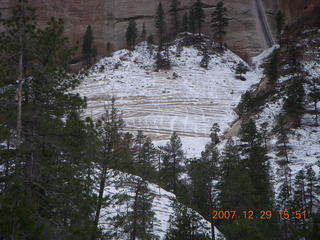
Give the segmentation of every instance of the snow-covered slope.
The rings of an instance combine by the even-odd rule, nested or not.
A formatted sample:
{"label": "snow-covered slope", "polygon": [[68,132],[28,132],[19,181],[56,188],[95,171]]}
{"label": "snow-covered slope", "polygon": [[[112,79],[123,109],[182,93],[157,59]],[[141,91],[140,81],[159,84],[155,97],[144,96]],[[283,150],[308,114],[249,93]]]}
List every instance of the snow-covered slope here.
{"label": "snow-covered slope", "polygon": [[208,69],[201,68],[200,63],[202,56],[201,52],[192,47],[184,47],[180,57],[176,57],[176,45],[170,48],[172,66],[171,70],[163,71],[154,71],[154,53],[151,57],[144,42],[136,47],[135,51],[122,50],[114,53],[112,57],[102,59],[89,73],[77,91],[88,99],[88,108],[86,113],[94,118],[99,117],[104,110],[105,106],[109,105],[112,97],[116,97],[116,105],[123,113],[123,117],[126,123],[126,130],[133,132],[141,130],[154,140],[167,140],[174,130],[182,137],[183,145],[192,145],[189,150],[189,155],[197,155],[205,144],[211,127],[213,123],[218,123],[223,131],[227,129],[229,125],[236,117],[233,108],[238,104],[241,94],[247,90],[254,84],[259,82],[261,73],[257,71],[249,71],[245,76],[247,80],[242,81],[235,78],[235,69],[238,62],[242,61],[239,57],[228,50],[222,55],[212,55]]}
{"label": "snow-covered slope", "polygon": [[[108,200],[108,205],[102,209],[100,224],[101,229],[111,234],[116,234],[125,237],[125,233],[120,232],[123,231],[115,226],[114,225],[113,217],[120,213],[125,215],[133,209],[128,209],[128,208],[134,200],[134,190],[132,188],[132,184],[140,179],[139,177],[117,171],[109,170],[108,173],[108,179],[106,183],[105,196]],[[154,197],[152,205],[152,209],[155,214],[154,228],[153,233],[163,240],[169,225],[169,221],[170,217],[173,213],[172,204],[175,199],[175,195],[162,189],[156,185],[149,183],[148,188],[150,192]],[[210,223],[204,219],[201,220],[202,230],[210,235]],[[125,194],[130,196],[128,200],[121,204],[117,200],[116,194]],[[224,239],[221,234],[216,228],[215,233],[217,237],[220,236],[220,239]]]}
{"label": "snow-covered slope", "polygon": [[[314,107],[312,103],[308,103],[308,99],[305,97],[305,113],[302,117],[301,122],[301,127],[296,129],[292,129],[288,137],[289,141],[288,148],[289,146],[288,156],[293,177],[294,178],[296,173],[307,166],[312,166],[316,173],[319,171],[320,163],[320,128],[314,125],[314,120],[315,116],[310,114],[313,111]],[[271,159],[271,163],[275,170],[278,166],[276,162],[282,158],[277,155],[277,140],[272,131],[276,124],[276,118],[280,113],[284,114],[283,109],[284,97],[286,96],[285,91],[281,86],[287,82],[290,77],[289,75],[282,75],[279,80],[280,83],[277,88],[277,93],[268,99],[261,112],[253,117],[261,129],[265,128],[268,132],[270,140],[269,143],[269,155]],[[320,34],[319,30],[307,30],[301,34],[301,38],[298,43],[303,49],[302,65],[305,72],[306,80],[313,78],[319,78],[320,74],[320,54],[319,50],[320,38],[319,39]],[[307,95],[309,92],[309,88],[307,84],[303,84]],[[268,123],[267,127],[261,127],[262,123]]]}

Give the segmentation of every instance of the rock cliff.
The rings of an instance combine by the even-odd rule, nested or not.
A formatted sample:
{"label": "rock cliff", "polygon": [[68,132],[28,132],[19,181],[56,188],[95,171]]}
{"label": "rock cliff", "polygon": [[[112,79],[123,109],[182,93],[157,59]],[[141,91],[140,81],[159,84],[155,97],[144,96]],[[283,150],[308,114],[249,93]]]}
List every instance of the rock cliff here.
{"label": "rock cliff", "polygon": [[[52,16],[63,18],[66,25],[66,33],[73,43],[77,41],[81,41],[87,25],[91,25],[94,31],[95,41],[100,56],[105,56],[108,52],[108,42],[112,51],[125,47],[125,34],[126,28],[130,19],[136,19],[140,32],[143,23],[145,23],[149,34],[154,32],[154,14],[159,0],[69,0],[30,0],[31,5],[36,8],[39,16],[38,21],[42,25]],[[226,39],[228,47],[244,57],[256,55],[264,49],[267,44],[263,36],[262,31],[257,12],[256,0],[224,0],[225,4],[228,9],[231,20]],[[301,14],[301,9],[307,9],[320,0],[262,0],[271,28],[274,29],[274,16],[280,5],[285,11],[290,22]],[[214,6],[219,0],[203,0],[205,7],[205,13],[207,17],[204,31],[210,35],[210,16]],[[180,0],[181,3],[180,18],[190,6],[194,0]],[[0,10],[6,10],[17,0],[0,0]],[[171,0],[161,0],[167,11]],[[167,13],[167,21],[170,22],[170,18]]]}

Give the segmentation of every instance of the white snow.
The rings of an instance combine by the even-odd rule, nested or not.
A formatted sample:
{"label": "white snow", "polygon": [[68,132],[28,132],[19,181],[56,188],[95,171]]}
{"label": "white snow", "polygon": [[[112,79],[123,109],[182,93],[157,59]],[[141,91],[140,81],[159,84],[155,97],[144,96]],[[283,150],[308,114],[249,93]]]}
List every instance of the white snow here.
{"label": "white snow", "polygon": [[[102,59],[90,72],[81,85],[76,91],[88,98],[88,107],[86,114],[94,118],[98,118],[109,104],[112,97],[116,98],[116,106],[122,111],[126,126],[125,130],[135,133],[139,129],[154,140],[168,140],[173,131],[177,132],[187,144],[185,151],[191,156],[197,156],[205,146],[205,140],[208,136],[213,123],[219,123],[222,132],[229,128],[229,124],[237,117],[233,110],[239,102],[241,95],[254,84],[258,83],[261,77],[261,71],[251,70],[245,75],[246,81],[236,80],[235,75],[235,69],[238,62],[243,61],[229,50],[222,55],[210,55],[211,59],[208,69],[200,68],[200,62],[202,57],[198,50],[192,47],[184,47],[181,57],[175,57],[175,46],[170,47],[172,66],[171,70],[154,72],[154,56],[150,56],[143,43],[136,47],[135,51],[122,50],[114,53],[112,57]],[[174,73],[179,76],[174,78]]]}
{"label": "white snow", "polygon": [[[122,234],[121,229],[115,228],[111,219],[113,217],[120,213],[127,213],[128,209],[129,202],[132,202],[133,200],[134,193],[129,191],[130,179],[139,179],[139,177],[128,174],[122,173],[117,171],[109,170],[108,173],[108,179],[106,183],[107,187],[105,189],[105,197],[109,199],[113,199],[113,201],[110,201],[108,206],[104,207],[101,212],[101,216],[99,226],[102,230],[111,233],[115,233]],[[153,204],[152,205],[152,209],[155,213],[156,220],[154,223],[154,233],[161,238],[159,239],[164,239],[167,230],[169,226],[169,222],[170,216],[173,212],[171,205],[175,198],[175,195],[171,193],[164,190],[156,185],[149,183],[148,187],[150,191],[154,196]],[[123,204],[120,204],[115,201],[114,198],[118,193],[125,193],[129,195],[130,199]],[[203,231],[209,233],[210,227],[210,223],[203,219],[201,224],[204,226]],[[216,236],[222,236],[218,229],[215,229]]]}

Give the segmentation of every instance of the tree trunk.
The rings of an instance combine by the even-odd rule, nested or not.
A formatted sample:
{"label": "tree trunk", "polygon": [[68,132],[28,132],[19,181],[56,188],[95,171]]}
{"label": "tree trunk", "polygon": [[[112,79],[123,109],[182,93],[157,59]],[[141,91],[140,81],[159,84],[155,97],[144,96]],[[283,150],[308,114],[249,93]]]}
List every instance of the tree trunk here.
{"label": "tree trunk", "polygon": [[104,191],[106,179],[107,169],[105,165],[102,170],[100,181],[99,192],[97,206],[96,210],[95,221],[94,219],[95,226],[98,226],[100,215],[101,210],[102,202]]}
{"label": "tree trunk", "polygon": [[140,180],[138,180],[137,187],[136,187],[134,203],[133,208],[133,224],[132,228],[133,228],[131,233],[130,240],[134,240],[136,239],[137,229],[137,214],[138,208],[137,210],[137,205],[140,189],[140,184],[141,184]]}
{"label": "tree trunk", "polygon": [[314,104],[315,112],[316,119],[315,117],[316,121],[316,126],[319,126],[318,119],[318,112],[317,107],[317,103],[315,100]]}

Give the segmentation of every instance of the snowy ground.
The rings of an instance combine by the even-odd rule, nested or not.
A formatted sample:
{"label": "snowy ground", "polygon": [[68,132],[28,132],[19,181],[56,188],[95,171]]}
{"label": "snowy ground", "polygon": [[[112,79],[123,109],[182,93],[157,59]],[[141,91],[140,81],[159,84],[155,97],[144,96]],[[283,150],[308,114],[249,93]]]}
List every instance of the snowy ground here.
{"label": "snowy ground", "polygon": [[[290,148],[288,153],[293,179],[299,170],[303,169],[307,166],[311,165],[316,173],[319,173],[320,161],[320,128],[315,126],[314,125],[314,115],[307,113],[302,118],[301,122],[302,126],[297,129],[291,129],[291,133],[288,135],[289,141],[288,147]],[[307,79],[315,78],[320,76],[320,53],[318,47],[314,48],[312,46],[314,43],[317,47],[320,42],[320,39],[308,38],[299,42],[304,46],[304,59],[302,63],[304,70],[307,74]],[[268,123],[267,130],[270,133],[276,124],[276,117],[281,113],[283,113],[283,105],[285,94],[284,92],[280,92],[273,100],[269,100],[260,113],[255,116],[258,127],[259,126],[266,122]],[[271,158],[271,164],[275,173],[277,166],[277,161],[281,159],[281,157],[277,156],[276,146],[277,148],[277,139],[271,133],[270,135],[269,148],[270,150],[269,155]],[[280,84],[285,82],[291,77],[287,75],[288,76],[281,76],[279,80]],[[306,102],[304,107],[308,111],[313,110],[313,105]],[[308,86],[304,85],[306,93],[309,94]],[[276,189],[277,191],[278,184],[276,184]],[[275,180],[277,182],[276,177]]]}
{"label": "snowy ground", "polygon": [[154,61],[146,49],[145,44],[141,44],[133,52],[122,50],[114,53],[112,57],[102,59],[90,72],[88,76],[76,91],[88,98],[88,108],[86,114],[95,118],[99,117],[110,103],[112,97],[116,97],[116,105],[123,113],[123,117],[126,123],[126,130],[134,133],[139,129],[154,140],[167,140],[174,130],[182,137],[183,143],[187,146],[185,150],[191,156],[197,156],[204,146],[211,127],[213,123],[218,123],[223,131],[229,128],[229,124],[235,119],[236,115],[233,110],[240,100],[241,94],[260,81],[261,74],[259,70],[250,71],[245,75],[246,81],[236,80],[235,75],[236,64],[242,60],[230,51],[226,51],[222,56],[212,55],[208,69],[201,68],[199,64],[202,58],[201,53],[192,47],[184,47],[181,57],[175,57],[175,45],[170,49],[173,68],[171,70],[158,72],[154,71]]}
{"label": "snowy ground", "polygon": [[[110,170],[108,174],[107,186],[105,189],[105,196],[109,199],[113,199],[118,194],[125,193],[132,197],[122,205],[118,203],[114,200],[110,202],[108,206],[102,209],[100,223],[100,227],[104,230],[112,233],[117,232],[119,235],[121,230],[113,227],[113,221],[109,219],[120,213],[127,213],[128,209],[129,202],[133,200],[134,193],[130,189],[130,182],[137,180],[139,177],[134,176],[127,174]],[[172,203],[175,199],[175,195],[160,188],[156,185],[152,184],[147,184],[150,191],[154,196],[153,204],[152,208],[155,213],[156,220],[154,223],[154,234],[160,237],[161,240],[164,239],[167,230],[169,226],[170,215],[173,214]],[[210,223],[203,219],[201,222],[203,226],[203,231],[210,234]],[[219,234],[221,237],[221,234],[216,228],[215,231],[217,238]]]}

